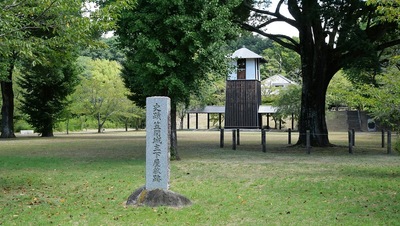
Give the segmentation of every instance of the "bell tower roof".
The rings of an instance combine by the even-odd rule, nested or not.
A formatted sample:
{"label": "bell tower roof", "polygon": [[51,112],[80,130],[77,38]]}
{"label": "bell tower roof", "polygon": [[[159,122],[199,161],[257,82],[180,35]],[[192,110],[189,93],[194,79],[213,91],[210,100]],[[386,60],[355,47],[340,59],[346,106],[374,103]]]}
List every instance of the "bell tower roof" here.
{"label": "bell tower roof", "polygon": [[263,57],[259,55],[244,47],[235,51],[231,56],[231,58],[244,58],[249,59],[260,58],[262,59]]}

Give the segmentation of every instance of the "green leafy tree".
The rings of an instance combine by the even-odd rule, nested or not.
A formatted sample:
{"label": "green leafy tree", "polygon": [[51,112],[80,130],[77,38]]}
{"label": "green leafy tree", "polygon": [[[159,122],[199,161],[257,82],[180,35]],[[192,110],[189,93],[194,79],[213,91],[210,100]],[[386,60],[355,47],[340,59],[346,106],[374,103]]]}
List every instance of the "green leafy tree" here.
{"label": "green leafy tree", "polygon": [[230,42],[229,43],[229,48],[231,52],[233,52],[243,47],[244,46],[248,49],[258,54],[262,54],[264,50],[272,47],[272,41],[263,37],[258,35],[254,35],[253,33],[245,31],[243,31],[241,35],[236,39]]}
{"label": "green leafy tree", "polygon": [[145,122],[145,116],[146,118],[145,112],[146,114],[145,109],[139,107],[127,98],[128,91],[125,87],[126,94],[125,92],[124,98],[121,98],[118,107],[119,107],[115,113],[114,113],[110,119],[114,122],[120,124],[122,123],[124,126],[126,132],[130,128],[135,128],[137,131],[139,128],[143,128],[143,123],[141,122]]}
{"label": "green leafy tree", "polygon": [[378,87],[371,86],[369,90],[365,90],[369,95],[368,101],[369,101],[369,110],[375,118],[379,120],[380,122],[393,130],[400,131],[400,89],[399,91],[400,83],[400,77],[397,72],[392,71],[384,76],[380,77],[379,82],[380,86]]}
{"label": "green leafy tree", "polygon": [[[178,105],[178,116],[180,120],[180,126],[179,128],[183,129],[183,120],[187,113],[187,109],[199,109],[204,107],[208,105],[221,106],[225,105],[225,91],[226,83],[225,85],[226,78],[219,75],[214,74],[210,73],[207,80],[202,81],[200,85],[198,86],[198,90],[195,95],[191,95],[189,106],[186,106],[182,103]],[[211,114],[211,120],[214,125],[219,121],[219,117],[215,114]]]}
{"label": "green leafy tree", "polygon": [[368,4],[376,7],[376,11],[379,13],[379,19],[385,22],[395,22],[399,24],[400,22],[400,12],[399,10],[400,0],[368,0],[367,3]]}
{"label": "green leafy tree", "polygon": [[328,109],[333,109],[338,110],[339,107],[344,106],[353,106],[358,105],[350,99],[355,95],[355,90],[353,84],[344,76],[342,71],[339,71],[333,78],[330,83],[327,90],[326,103],[328,107]]}
{"label": "green leafy tree", "polygon": [[46,60],[46,53],[48,48],[58,47],[68,45],[80,46],[89,44],[93,37],[93,29],[95,23],[91,22],[89,18],[85,18],[81,15],[83,1],[55,0],[43,0],[23,1],[5,0],[0,2],[0,55],[2,107],[1,138],[10,138],[15,137],[14,130],[14,104],[13,79],[13,74],[15,66],[20,59],[31,61],[33,65],[39,64]]}
{"label": "green leafy tree", "polygon": [[365,110],[369,112],[385,126],[390,129],[399,131],[400,119],[399,115],[400,111],[400,93],[398,89],[400,82],[399,74],[400,70],[400,57],[398,48],[392,48],[391,56],[385,56],[384,64],[380,73],[373,73],[374,81],[370,83],[365,83],[353,82],[352,84],[356,93],[348,99],[353,100],[355,98],[359,100],[360,105],[364,111]]}
{"label": "green leafy tree", "polygon": [[144,128],[143,126],[143,122],[145,122],[146,113],[144,109],[137,106],[128,99],[127,98],[123,100],[121,104],[122,109],[116,113],[116,119],[124,124],[125,128],[125,132],[126,130],[127,132],[129,127],[135,128],[137,130],[140,128]]}
{"label": "green leafy tree", "polygon": [[[258,33],[275,41],[281,45],[294,51],[300,55],[302,80],[301,111],[299,119],[299,145],[306,145],[306,129],[311,131],[311,146],[330,146],[325,116],[325,105],[327,88],[332,78],[341,68],[354,66],[362,61],[372,67],[377,65],[378,55],[385,51],[388,47],[400,44],[398,24],[390,20],[381,20],[385,15],[378,11],[376,5],[368,5],[362,0],[347,0],[343,1],[323,0],[279,0],[275,10],[266,9],[270,0],[246,1],[248,9],[253,12],[252,17],[246,22],[241,24],[244,29]],[[265,31],[266,26],[278,22],[284,22],[299,30],[299,40],[280,34],[271,34]],[[291,17],[284,16],[280,10],[286,3]]]}
{"label": "green leafy tree", "polygon": [[116,36],[113,36],[109,38],[101,38],[100,41],[102,45],[90,47],[83,50],[80,55],[89,57],[93,59],[103,59],[112,61],[116,61],[120,63],[124,61],[125,56],[123,52],[119,47],[119,44]]}
{"label": "green leafy tree", "polygon": [[232,39],[236,33],[235,26],[230,22],[235,14],[235,9],[238,5],[239,1],[221,1],[217,0],[205,1],[197,0],[193,1],[175,0],[171,1],[163,0],[146,1],[139,0],[133,10],[122,10],[117,21],[118,26],[116,32],[122,47],[127,48],[127,59],[124,65],[123,73],[125,82],[132,92],[131,99],[140,106],[144,106],[146,97],[156,95],[167,96],[171,98],[171,158],[179,159],[177,148],[176,121],[177,103],[188,103],[191,95],[197,91],[201,81],[206,80],[209,72],[218,71],[222,75],[226,75],[226,69],[223,65],[227,65],[224,48],[228,39]]}
{"label": "green leafy tree", "polygon": [[58,49],[49,53],[49,64],[38,64],[34,66],[27,64],[25,68],[27,72],[24,77],[22,77],[18,84],[23,88],[23,100],[22,111],[28,115],[27,121],[33,126],[36,132],[40,133],[42,137],[54,137],[53,128],[58,121],[62,120],[62,116],[68,104],[67,97],[69,95],[74,91],[74,88],[78,82],[77,78],[78,72],[75,65],[75,57],[66,54]]}
{"label": "green leafy tree", "polygon": [[273,41],[272,47],[264,50],[262,54],[264,58],[267,62],[263,65],[261,73],[263,77],[269,77],[277,74],[281,74],[290,79],[297,82],[301,82],[301,67],[300,58],[298,54],[292,50],[285,48],[277,43]]}
{"label": "green leafy tree", "polygon": [[294,116],[293,117],[293,119],[297,121],[299,118],[301,107],[301,86],[299,85],[290,85],[286,87],[281,89],[280,89],[278,94],[276,98],[274,99],[273,106],[277,107],[277,111],[275,117],[279,119],[281,119]]}
{"label": "green leafy tree", "polygon": [[120,74],[121,66],[118,62],[105,60],[93,60],[83,57],[80,60],[80,64],[84,66],[84,71],[81,76],[81,81],[72,97],[72,101],[74,102],[74,106],[72,106],[72,110],[75,115],[84,115],[96,118],[98,127],[97,128],[99,133],[102,132],[103,126],[105,122],[115,116],[129,114],[127,106],[134,107],[133,103],[127,100],[127,96],[130,92],[125,87]]}

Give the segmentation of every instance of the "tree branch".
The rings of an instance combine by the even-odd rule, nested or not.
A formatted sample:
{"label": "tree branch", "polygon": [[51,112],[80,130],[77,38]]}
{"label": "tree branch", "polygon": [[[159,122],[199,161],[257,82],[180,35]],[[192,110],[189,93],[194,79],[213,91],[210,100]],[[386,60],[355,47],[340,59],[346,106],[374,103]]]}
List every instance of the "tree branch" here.
{"label": "tree branch", "polygon": [[378,45],[377,50],[380,51],[384,50],[385,49],[393,46],[400,45],[400,39],[396,39],[398,40],[393,40],[389,42],[384,43],[380,45]]}
{"label": "tree branch", "polygon": [[[257,26],[257,28],[261,28],[264,26],[266,26],[274,22],[284,22],[298,29],[298,23],[294,20],[284,16],[280,13],[280,10],[281,6],[284,2],[284,0],[279,0],[278,4],[275,10],[275,12],[273,12],[266,10],[256,8],[249,4],[250,3],[245,2],[244,5],[247,9],[256,13],[272,17],[275,17],[271,19],[270,17],[266,22],[265,22],[260,25]],[[272,20],[274,21],[270,22],[268,22]]]}
{"label": "tree branch", "polygon": [[[40,27],[38,26],[22,26],[22,27],[11,30],[10,31],[6,33],[0,34],[0,37],[4,37],[4,36],[12,34],[15,32],[22,31],[30,29],[37,29]],[[38,16],[33,18],[31,21],[33,23],[37,21],[45,15],[53,6],[58,0],[53,0],[48,7],[45,8]],[[13,5],[8,6],[8,10],[9,9],[13,7],[16,7],[23,4],[21,3],[18,4],[14,3]]]}
{"label": "tree branch", "polygon": [[45,15],[45,13],[49,11],[50,9],[58,0],[53,0],[48,7],[44,9],[42,13],[41,13],[34,19],[31,21],[36,21],[41,18],[41,17]]}
{"label": "tree branch", "polygon": [[5,11],[23,4],[23,2],[17,3],[14,1],[12,4],[4,6],[3,10]]}
{"label": "tree branch", "polygon": [[388,30],[394,30],[394,28],[397,28],[398,24],[396,23],[381,23],[376,25],[368,27],[369,28],[365,29],[365,33],[367,34],[369,40],[373,42],[380,39],[381,38],[386,34]]}
{"label": "tree branch", "polygon": [[292,38],[288,36],[284,35],[277,34],[273,34],[267,33],[250,25],[246,23],[239,23],[239,25],[244,29],[253,32],[255,32],[274,41],[275,41],[284,47],[292,50],[298,53],[300,53],[300,51],[299,44]]}
{"label": "tree branch", "polygon": [[300,19],[301,13],[300,9],[297,4],[297,0],[288,0],[288,8],[289,12],[293,17],[296,20],[294,21],[298,21]]}

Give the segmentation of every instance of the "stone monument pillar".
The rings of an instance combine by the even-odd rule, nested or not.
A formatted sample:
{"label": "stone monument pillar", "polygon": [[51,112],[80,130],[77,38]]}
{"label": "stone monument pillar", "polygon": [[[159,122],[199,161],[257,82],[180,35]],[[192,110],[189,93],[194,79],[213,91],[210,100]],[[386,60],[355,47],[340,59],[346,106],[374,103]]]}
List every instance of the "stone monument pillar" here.
{"label": "stone monument pillar", "polygon": [[157,189],[169,189],[170,165],[169,167],[170,149],[170,99],[167,97],[150,97],[146,99],[146,189],[150,190]]}
{"label": "stone monument pillar", "polygon": [[185,197],[169,190],[170,166],[169,167],[170,151],[170,132],[171,128],[170,119],[170,98],[166,97],[148,97],[146,100],[146,184],[142,187],[133,192],[133,193],[128,199],[126,205],[144,206],[143,205],[154,207],[157,206],[165,206],[182,207],[191,204],[191,201]]}

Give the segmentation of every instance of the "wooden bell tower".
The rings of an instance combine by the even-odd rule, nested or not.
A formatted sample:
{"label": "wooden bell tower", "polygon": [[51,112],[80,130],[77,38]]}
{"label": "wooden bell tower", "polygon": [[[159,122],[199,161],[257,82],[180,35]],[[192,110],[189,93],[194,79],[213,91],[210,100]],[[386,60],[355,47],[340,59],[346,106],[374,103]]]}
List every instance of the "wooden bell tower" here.
{"label": "wooden bell tower", "polygon": [[260,68],[260,63],[264,63],[266,61],[261,56],[244,47],[232,53],[231,60],[232,68],[231,73],[227,76],[226,85],[225,121],[225,128],[249,128],[247,129],[256,128],[261,128],[261,120],[258,111],[261,104],[261,91]]}

